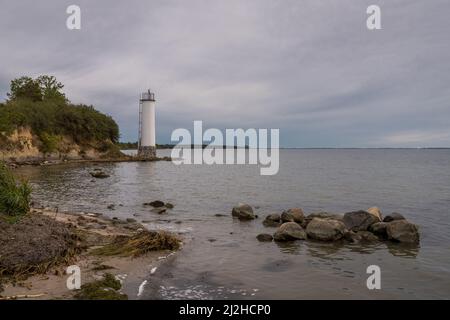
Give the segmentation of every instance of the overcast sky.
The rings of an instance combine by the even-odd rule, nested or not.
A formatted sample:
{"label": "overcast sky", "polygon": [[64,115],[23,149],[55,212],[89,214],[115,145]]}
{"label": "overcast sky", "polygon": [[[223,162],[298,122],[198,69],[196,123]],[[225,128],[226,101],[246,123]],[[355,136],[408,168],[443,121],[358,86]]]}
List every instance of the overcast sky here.
{"label": "overcast sky", "polygon": [[[64,90],[72,102],[90,104],[114,117],[119,124],[123,141],[137,141],[138,93],[150,87],[157,95],[157,143],[169,143],[172,130],[180,127],[192,129],[194,120],[203,120],[205,128],[280,128],[280,144],[285,147],[391,147],[450,146],[450,1],[446,0],[338,0],[176,0],[109,1],[91,0],[56,0],[24,1],[2,0],[0,4],[0,99],[6,99],[10,80],[23,75],[37,76],[41,74],[55,75],[65,86]],[[382,30],[369,31],[366,27],[366,8],[371,4],[381,5]],[[67,30],[66,25],[66,7],[72,4],[81,6],[81,30]]]}

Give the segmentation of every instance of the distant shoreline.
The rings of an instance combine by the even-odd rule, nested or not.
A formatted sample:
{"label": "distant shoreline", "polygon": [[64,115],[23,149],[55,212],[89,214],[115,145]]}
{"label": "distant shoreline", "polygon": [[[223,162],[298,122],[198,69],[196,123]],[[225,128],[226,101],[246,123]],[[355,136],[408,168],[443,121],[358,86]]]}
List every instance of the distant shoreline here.
{"label": "distant shoreline", "polygon": [[[450,147],[377,147],[319,147],[279,147],[279,149],[284,150],[423,150],[421,149],[430,150],[450,150]],[[162,146],[157,146],[157,150],[163,150],[172,149],[176,145],[166,145]],[[234,149],[257,149],[259,148],[254,148],[246,146],[247,147],[239,147],[233,146]],[[136,148],[121,148],[121,150],[137,150],[137,146]],[[187,145],[185,146],[179,146],[182,147],[190,147]],[[228,146],[222,146],[222,148],[226,148]],[[220,147],[219,145],[215,147]],[[204,147],[206,146],[201,146]]]}
{"label": "distant shoreline", "polygon": [[426,149],[430,149],[434,150],[437,149],[450,150],[450,147],[415,147],[417,148],[409,147],[381,147],[377,148],[371,147],[304,147],[306,148],[300,147],[283,147],[278,149],[292,149],[297,150],[295,149],[306,150],[411,150]]}
{"label": "distant shoreline", "polygon": [[33,159],[13,160],[7,159],[3,160],[6,164],[12,168],[23,166],[46,166],[66,164],[99,163],[104,163],[127,162],[145,162],[168,161],[173,160],[169,157],[157,157],[153,159],[143,159],[136,156],[132,156],[124,155],[123,157],[115,158],[106,158],[84,159],[71,159],[67,160],[55,159],[39,159],[41,158]]}

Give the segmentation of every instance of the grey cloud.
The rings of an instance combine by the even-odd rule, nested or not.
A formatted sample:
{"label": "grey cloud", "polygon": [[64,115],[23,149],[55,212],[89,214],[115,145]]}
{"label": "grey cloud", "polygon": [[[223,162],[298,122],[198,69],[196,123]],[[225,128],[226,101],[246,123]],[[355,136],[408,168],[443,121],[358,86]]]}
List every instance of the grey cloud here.
{"label": "grey cloud", "polygon": [[[65,90],[73,102],[92,103],[99,109],[112,115],[120,124],[123,140],[136,140],[137,97],[140,91],[150,87],[157,93],[158,142],[169,142],[171,130],[180,127],[192,128],[192,120],[203,120],[206,127],[229,128],[243,127],[280,128],[282,145],[291,147],[336,146],[343,147],[450,146],[450,43],[448,39],[450,3],[445,0],[421,1],[417,0],[377,1],[382,9],[382,30],[369,32],[365,26],[365,10],[373,1],[341,0],[311,0],[307,1],[281,0],[226,1],[196,0],[141,1],[113,2],[104,0],[45,1],[5,1],[0,12],[0,34],[2,41],[0,83],[0,95],[5,97],[10,79],[22,75],[53,74],[66,85]],[[65,28],[65,7],[76,2],[82,8],[82,31],[70,31]]]}

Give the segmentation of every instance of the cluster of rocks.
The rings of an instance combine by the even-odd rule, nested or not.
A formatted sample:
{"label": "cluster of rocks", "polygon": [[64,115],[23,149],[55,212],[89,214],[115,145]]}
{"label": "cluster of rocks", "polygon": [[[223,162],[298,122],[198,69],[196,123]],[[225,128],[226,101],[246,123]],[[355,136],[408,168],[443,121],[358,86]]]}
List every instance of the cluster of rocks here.
{"label": "cluster of rocks", "polygon": [[168,202],[166,203],[162,201],[158,200],[156,200],[151,202],[145,203],[142,204],[145,206],[150,206],[154,208],[150,211],[152,211],[156,213],[161,214],[167,213],[168,208],[169,209],[173,209],[174,207],[174,205],[173,204]]}
{"label": "cluster of rocks", "polygon": [[[383,217],[380,209],[375,206],[366,210],[355,211],[346,213],[342,215],[324,212],[312,213],[306,216],[301,208],[296,208],[290,209],[279,214],[270,214],[263,220],[263,225],[267,227],[276,227],[277,229],[273,235],[267,233],[258,235],[257,239],[261,241],[283,241],[304,240],[309,239],[328,242],[345,240],[353,243],[366,242],[372,242],[388,240],[396,242],[415,244],[419,243],[420,237],[418,227],[414,224],[408,221],[400,213],[393,213]],[[257,217],[254,213],[252,207],[246,204],[240,204],[232,209],[232,215],[241,220],[251,220]]]}

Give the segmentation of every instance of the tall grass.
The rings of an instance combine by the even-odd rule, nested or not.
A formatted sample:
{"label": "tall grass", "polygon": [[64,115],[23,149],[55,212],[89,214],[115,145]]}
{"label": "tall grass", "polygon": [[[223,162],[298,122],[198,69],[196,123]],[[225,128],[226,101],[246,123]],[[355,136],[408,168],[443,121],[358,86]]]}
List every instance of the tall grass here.
{"label": "tall grass", "polygon": [[19,217],[29,212],[30,207],[31,189],[27,181],[17,181],[8,167],[2,162],[0,162],[0,215],[5,215],[10,218],[13,217]]}

